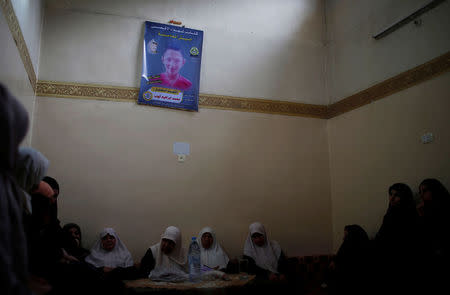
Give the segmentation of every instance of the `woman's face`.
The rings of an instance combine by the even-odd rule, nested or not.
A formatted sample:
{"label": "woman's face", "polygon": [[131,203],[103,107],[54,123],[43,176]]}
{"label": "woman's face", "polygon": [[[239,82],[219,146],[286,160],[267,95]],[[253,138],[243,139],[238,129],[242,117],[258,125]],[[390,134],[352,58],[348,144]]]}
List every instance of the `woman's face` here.
{"label": "woman's face", "polygon": [[79,230],[75,227],[73,227],[69,229],[69,232],[72,237],[79,243],[81,239],[81,234]]}
{"label": "woman's face", "polygon": [[175,246],[175,242],[171,241],[173,240],[165,239],[163,238],[161,242],[161,251],[166,255],[168,255],[174,250]]}
{"label": "woman's face", "polygon": [[213,242],[213,238],[211,234],[207,232],[203,234],[201,238],[201,242],[204,249],[208,249],[212,246]]}
{"label": "woman's face", "polygon": [[260,247],[264,246],[265,242],[265,238],[264,235],[263,235],[259,233],[253,233],[251,237],[254,244]]}
{"label": "woman's face", "polygon": [[345,229],[344,230],[344,236],[343,240],[345,241],[347,239],[348,235],[348,231]]}
{"label": "woman's face", "polygon": [[393,189],[390,192],[389,198],[389,202],[390,206],[397,206],[399,205],[401,200],[399,196],[397,191]]}
{"label": "woman's face", "polygon": [[101,244],[103,249],[107,251],[112,251],[114,248],[116,244],[116,238],[113,236],[109,234],[106,234],[101,240]]}
{"label": "woman's face", "polygon": [[429,191],[425,185],[421,185],[419,188],[419,192],[421,199],[425,202],[433,201],[432,200],[432,192],[430,190]]}

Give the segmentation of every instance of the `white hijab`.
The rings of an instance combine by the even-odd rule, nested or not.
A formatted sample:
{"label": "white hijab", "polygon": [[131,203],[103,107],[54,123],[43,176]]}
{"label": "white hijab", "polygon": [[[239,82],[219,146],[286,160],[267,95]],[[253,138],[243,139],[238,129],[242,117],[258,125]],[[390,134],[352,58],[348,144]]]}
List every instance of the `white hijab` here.
{"label": "white hijab", "polygon": [[[185,250],[182,246],[182,240],[180,231],[177,227],[173,226],[169,226],[161,236],[161,242],[150,247],[153,256],[155,260],[155,266],[153,270],[149,273],[149,278],[153,280],[159,280],[162,278],[170,276],[187,279],[186,264],[186,255]],[[175,247],[169,255],[165,255],[162,251],[160,246],[162,239],[167,239],[172,241],[175,243]]]}
{"label": "white hijab", "polygon": [[18,152],[15,173],[17,183],[21,188],[23,192],[23,205],[25,210],[27,214],[31,214],[32,212],[31,196],[29,195],[32,189],[35,185],[39,184],[46,174],[49,164],[49,162],[47,158],[37,150],[29,147],[20,147]]}
{"label": "white hijab", "polygon": [[30,193],[34,185],[39,184],[46,174],[49,164],[48,159],[37,150],[29,147],[20,147],[19,149],[15,171],[16,179],[17,183],[25,192]]}
{"label": "white hijab", "polygon": [[[249,233],[246,240],[244,248],[244,255],[248,256],[254,259],[257,266],[270,271],[274,273],[278,273],[278,261],[281,254],[281,248],[276,241],[269,241],[264,226],[258,222],[254,222],[249,227]],[[251,237],[254,233],[258,233],[263,235],[265,239],[265,244],[261,247],[254,244]]]}
{"label": "white hijab", "polygon": [[[126,247],[119,238],[113,228],[105,228],[100,234],[99,239],[91,249],[91,254],[86,257],[85,261],[97,267],[109,267],[113,268],[120,267],[129,267],[134,265],[134,263],[131,254]],[[111,251],[107,251],[103,249],[101,243],[101,239],[108,234],[115,237],[116,241],[116,245]]]}
{"label": "white hijab", "polygon": [[[201,264],[206,266],[210,268],[213,268],[219,265],[219,269],[223,269],[226,268],[229,261],[228,255],[224,252],[222,248],[217,241],[215,232],[209,227],[204,227],[200,232],[198,238],[198,243],[200,247],[201,253]],[[206,250],[202,245],[201,239],[204,233],[209,233],[212,235],[213,241],[212,245]]]}

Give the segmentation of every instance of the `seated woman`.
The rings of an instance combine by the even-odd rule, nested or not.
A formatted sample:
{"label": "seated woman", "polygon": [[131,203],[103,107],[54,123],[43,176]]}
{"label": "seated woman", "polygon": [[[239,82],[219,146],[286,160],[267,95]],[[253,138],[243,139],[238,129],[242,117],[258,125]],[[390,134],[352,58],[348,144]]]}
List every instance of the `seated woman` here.
{"label": "seated woman", "polygon": [[28,246],[30,267],[32,274],[41,277],[50,277],[57,273],[54,267],[61,261],[73,259],[61,250],[61,230],[57,216],[55,192],[52,188],[45,180],[45,175],[49,165],[48,159],[38,151],[32,148],[26,147],[20,147],[17,157],[15,171],[15,177],[17,184],[21,187],[22,191],[24,208],[24,222]]}
{"label": "seated woman", "polygon": [[[57,181],[44,176],[48,165],[48,160],[39,152],[30,148],[21,148],[18,155],[16,170],[16,179],[24,193],[31,193],[31,214],[26,218],[28,251],[29,263],[29,270],[32,275],[31,284],[37,289],[52,289],[52,294],[82,294],[94,290],[104,290],[104,285],[96,271],[86,265],[79,263],[76,258],[68,254],[63,248],[62,230],[57,215],[57,193],[52,186],[57,187]],[[74,286],[73,281],[79,282]]]}
{"label": "seated woman", "polygon": [[77,224],[73,223],[69,223],[64,225],[63,229],[64,239],[64,248],[68,254],[73,256],[80,261],[84,261],[86,257],[90,254],[89,250],[83,248],[81,244],[81,229]]}
{"label": "seated woman", "polygon": [[150,247],[141,261],[140,268],[141,276],[147,277],[153,280],[166,281],[183,281],[188,279],[186,252],[182,245],[181,231],[176,227],[170,225],[161,236],[160,242]]}
{"label": "seated woman", "polygon": [[86,257],[85,261],[105,273],[108,277],[112,277],[119,280],[136,278],[136,270],[131,254],[125,245],[121,241],[113,228],[105,228],[100,234],[99,239],[91,249],[91,254]]}
{"label": "seated woman", "polygon": [[244,248],[244,256],[249,262],[249,273],[256,274],[259,279],[274,281],[286,281],[287,260],[279,244],[275,241],[270,241],[267,236],[264,226],[258,222],[254,222],[249,227],[249,233],[246,240]]}
{"label": "seated woman", "polygon": [[362,227],[358,225],[347,225],[344,229],[344,240],[337,253],[335,258],[331,263],[329,267],[330,273],[330,277],[328,282],[330,294],[367,294],[367,287],[370,276],[368,272],[371,267],[370,259],[371,255],[370,247],[370,241],[368,235]]}
{"label": "seated woman", "polygon": [[412,287],[411,280],[414,280],[416,264],[414,260],[418,252],[418,216],[412,192],[409,186],[403,183],[396,183],[388,188],[389,200],[389,204],[381,226],[375,238],[374,243],[375,248],[377,273],[381,275],[379,286],[383,289],[379,292],[385,292],[388,290],[392,292],[410,292],[406,289]]}
{"label": "seated woman", "polygon": [[48,183],[42,181],[49,166],[49,160],[37,150],[27,147],[21,147],[17,156],[17,162],[15,170],[16,182],[21,188],[26,201],[24,219],[24,223],[27,236],[28,252],[31,273],[36,276],[49,278],[54,275],[56,266],[60,260],[64,258],[64,254],[61,248],[60,239],[60,228],[54,215],[52,203],[54,192]]}
{"label": "seated woman", "polygon": [[228,256],[217,241],[215,232],[209,227],[205,227],[200,231],[198,239],[200,247],[201,255],[201,264],[208,269],[215,270],[225,271],[227,267],[229,260]]}
{"label": "seated woman", "polygon": [[[0,143],[0,240],[0,256],[1,290],[5,293],[27,294],[31,293],[27,287],[27,281],[29,280],[27,266],[27,242],[24,231],[22,219],[23,211],[21,204],[23,196],[17,183],[14,179],[14,169],[19,146],[27,133],[29,122],[27,111],[19,101],[0,83],[0,132],[2,136]],[[38,288],[33,289],[35,292]]]}
{"label": "seated woman", "polygon": [[429,250],[435,253],[449,255],[450,245],[450,235],[446,234],[450,226],[450,217],[448,213],[450,209],[450,194],[443,184],[438,179],[424,179],[419,186],[419,193],[422,200],[422,210],[421,223],[429,241],[429,245],[434,248]]}
{"label": "seated woman", "polygon": [[450,261],[450,217],[449,213],[450,209],[450,194],[446,187],[438,180],[430,178],[422,181],[419,187],[419,192],[422,202],[420,208],[422,212],[420,219],[421,230],[421,239],[420,244],[421,246],[420,255],[422,259],[422,268],[420,272],[423,281],[425,285],[425,290],[429,293],[442,293],[437,290],[447,279],[446,275]]}

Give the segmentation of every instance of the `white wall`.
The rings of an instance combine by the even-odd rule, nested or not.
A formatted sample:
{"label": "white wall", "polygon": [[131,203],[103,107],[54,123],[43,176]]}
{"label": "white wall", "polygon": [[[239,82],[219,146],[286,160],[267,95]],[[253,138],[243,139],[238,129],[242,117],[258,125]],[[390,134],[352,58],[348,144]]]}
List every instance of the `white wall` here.
{"label": "white wall", "polygon": [[[328,138],[330,146],[331,193],[332,207],[333,243],[335,251],[342,241],[344,225],[359,224],[366,229],[370,237],[374,237],[380,226],[388,205],[388,187],[394,183],[401,182],[409,185],[418,198],[418,186],[424,178],[437,178],[448,188],[450,184],[450,129],[450,72],[438,77],[360,108],[328,120]],[[432,143],[422,144],[419,137],[428,132],[433,132],[435,139]]]}
{"label": "white wall", "polygon": [[[46,24],[43,39],[42,74],[40,78],[44,80],[62,80],[138,87],[141,64],[141,43],[144,20],[166,22],[171,19],[181,20],[186,26],[205,31],[204,52],[202,63],[201,92],[246,97],[255,97],[318,104],[330,104],[441,55],[449,50],[450,5],[448,1],[421,16],[422,26],[415,26],[412,22],[380,40],[374,40],[372,36],[394,22],[409,14],[427,2],[423,0],[398,1],[386,0],[372,1],[336,0],[234,1],[133,1],[133,5],[122,1],[87,0],[69,1],[50,0],[47,5]],[[98,50],[106,53],[101,55],[91,54]],[[66,60],[78,60],[75,65]]]}
{"label": "white wall", "polygon": [[[31,135],[35,97],[31,84],[23,63],[21,59],[20,54],[8,26],[7,20],[1,8],[0,10],[0,83],[4,84],[10,91],[14,95],[22,102],[28,112],[30,120],[29,132],[23,142],[24,145],[31,145]],[[21,28],[24,33],[24,37],[30,52],[37,73],[37,68],[39,53],[39,34],[33,26],[42,23],[42,15],[38,1],[22,1],[23,3],[19,3],[20,1],[15,1],[13,6],[18,17]],[[21,19],[26,19],[29,21],[21,22]]]}
{"label": "white wall", "polygon": [[[441,179],[448,188],[450,177],[448,152],[450,142],[448,129],[450,125],[449,112],[450,82],[449,73],[360,108],[328,120],[328,136],[330,147],[330,163],[332,204],[333,242],[334,250],[341,244],[344,225],[356,223],[361,224],[372,237],[378,230],[387,206],[387,188],[395,182],[405,182],[415,191],[421,179],[429,177]],[[450,1],[445,2],[421,16],[422,26],[410,23],[379,40],[372,39],[373,35],[411,13],[430,1],[416,0],[401,1],[383,0],[372,1],[368,0],[328,0],[326,4],[326,16],[328,45],[327,80],[331,104],[448,52],[450,48]],[[429,145],[422,145],[419,139],[427,130],[436,134],[436,141]]]}
{"label": "white wall", "polygon": [[38,75],[40,48],[41,35],[44,13],[44,0],[11,0],[15,13],[17,18],[30,55],[35,73]]}
{"label": "white wall", "polygon": [[200,92],[243,97],[267,98],[277,100],[289,100],[308,103],[323,104],[327,103],[324,86],[324,71],[325,49],[323,45],[324,23],[323,13],[324,7],[323,0],[287,0],[283,1],[261,0],[202,1],[198,0],[166,1],[131,1],[108,1],[96,0],[94,1],[49,1],[47,6],[43,38],[40,79],[128,86],[139,86],[142,59],[141,44],[145,20],[167,23],[171,19],[182,21],[185,26],[205,31],[204,37],[200,87]]}
{"label": "white wall", "polygon": [[429,11],[421,17],[422,25],[418,27],[411,22],[378,41],[371,37],[393,23],[408,15],[430,1],[420,0],[397,1],[389,0],[328,0],[326,4],[326,13],[328,48],[327,80],[329,89],[330,101],[332,103],[365,89],[371,86],[428,61],[449,51],[450,47],[450,0]]}
{"label": "white wall", "polygon": [[[331,218],[326,127],[326,120],[205,109],[192,113],[140,106],[135,104],[48,98],[37,99],[33,144],[51,160],[50,174],[61,182],[60,216],[63,222],[78,221],[84,230],[86,246],[90,246],[101,229],[106,226],[114,226],[137,260],[149,246],[158,241],[163,228],[172,224],[181,227],[186,240],[206,225],[213,226],[231,256],[241,255],[249,223],[258,220],[265,223],[273,238],[279,241],[288,255],[327,253],[331,250]],[[144,19],[165,23],[173,18],[182,21],[186,26],[205,31],[201,78],[201,92],[248,97],[257,97],[323,104],[326,98],[324,88],[323,1],[313,0],[275,2],[270,1],[150,1],[95,1],[48,1],[45,14],[39,79],[139,87],[142,54],[141,47]],[[189,141],[192,145],[192,154],[184,164],[178,164],[171,150],[174,141]]]}
{"label": "white wall", "polygon": [[[32,144],[50,159],[49,175],[54,176],[60,182],[59,213],[62,222],[78,222],[83,229],[85,246],[90,247],[103,227],[114,227],[136,259],[140,259],[148,247],[158,241],[163,230],[170,225],[180,226],[186,243],[205,226],[213,227],[226,250],[232,256],[242,255],[243,246],[250,222],[262,221],[266,226],[271,238],[277,240],[288,255],[299,255],[329,253],[331,249],[331,218],[326,120],[275,115],[203,109],[198,113],[194,113],[139,106],[132,103],[126,103],[38,97]],[[179,164],[171,148],[176,141],[190,142],[191,152],[185,163]]]}
{"label": "white wall", "polygon": [[[239,255],[248,224],[256,219],[265,222],[273,235],[291,255],[330,252],[332,217],[334,247],[340,243],[343,224],[360,223],[372,234],[376,231],[385,208],[385,192],[390,182],[403,180],[413,187],[424,176],[442,176],[448,186],[448,165],[445,161],[448,148],[448,74],[328,121],[312,119],[202,109],[195,114],[137,106],[133,104],[46,98],[37,98],[33,144],[52,160],[50,173],[60,180],[64,191],[60,206],[63,221],[79,221],[85,230],[87,245],[91,244],[97,231],[104,226],[115,226],[138,258],[149,245],[157,240],[163,227],[171,224],[180,225],[186,238],[207,224],[216,227],[232,255]],[[373,41],[372,35],[420,5],[423,1],[326,1],[327,31],[324,25],[324,1],[133,1],[133,5],[120,1],[51,1],[47,4],[39,72],[39,79],[127,86],[138,86],[141,61],[141,43],[144,20],[166,22],[172,18],[182,21],[187,26],[205,31],[204,54],[202,65],[201,92],[250,97],[290,100],[323,105],[338,100],[446,52],[449,48],[448,2],[425,14],[421,28],[410,24],[379,41]],[[7,53],[1,62],[14,70],[1,73],[11,85],[24,81],[10,40],[1,45]],[[170,152],[171,144],[179,139],[193,142],[192,162],[179,167]],[[438,140],[433,146],[410,148],[424,130],[437,130]],[[200,206],[201,212],[218,211],[217,215],[203,215],[197,219],[198,212],[189,209],[190,201]],[[413,173],[415,157],[421,160],[421,173]],[[398,159],[402,162],[398,174],[389,165]],[[389,129],[387,141],[378,141],[372,134],[382,137]],[[154,174],[155,169],[163,172],[150,180],[144,177]],[[3,18],[1,36],[7,37]],[[173,186],[166,180],[173,176],[177,184]],[[438,160],[429,165],[427,161],[431,155]],[[402,134],[403,141],[398,147],[397,134]],[[328,49],[323,46],[325,37],[329,38]],[[427,101],[427,93],[437,94]],[[226,220],[230,211],[233,218]]]}

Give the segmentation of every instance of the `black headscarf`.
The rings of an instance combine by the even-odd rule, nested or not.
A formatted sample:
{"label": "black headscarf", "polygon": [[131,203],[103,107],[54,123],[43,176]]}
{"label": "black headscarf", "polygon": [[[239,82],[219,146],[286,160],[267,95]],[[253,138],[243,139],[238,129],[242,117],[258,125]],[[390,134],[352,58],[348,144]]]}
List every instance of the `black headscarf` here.
{"label": "black headscarf", "polygon": [[76,228],[80,235],[80,243],[81,245],[82,233],[81,235],[81,230],[80,226],[74,223],[69,223],[64,225],[63,230],[65,233],[69,233],[70,229],[75,228]]}
{"label": "black headscarf", "polygon": [[[56,192],[55,190],[55,193],[54,197],[56,198],[58,197],[59,193],[59,185],[57,181],[53,178],[49,176],[45,176],[43,179],[43,181],[50,185],[50,187],[53,189],[58,191]],[[49,207],[49,213],[53,221],[59,223],[58,216],[58,211],[57,198],[56,201],[55,202],[50,204]]]}
{"label": "black headscarf", "polygon": [[419,236],[418,215],[415,206],[411,189],[406,184],[400,183],[396,183],[389,188],[390,196],[396,190],[395,196],[400,198],[400,203],[394,205],[390,204],[381,226],[375,238],[375,258],[376,278],[380,288],[377,292],[381,294],[388,292],[394,293],[402,291],[408,293],[413,285],[409,283],[417,275],[417,267],[415,259],[419,250]]}
{"label": "black headscarf", "polygon": [[13,171],[15,166],[19,145],[24,138],[28,129],[28,116],[25,109],[9,92],[4,86],[0,84],[0,132],[2,139],[0,142],[0,246],[0,267],[2,290],[5,294],[29,294],[31,293],[27,287],[28,274],[27,257],[27,247],[22,218],[22,192],[16,183],[13,175]]}
{"label": "black headscarf", "polygon": [[366,292],[365,288],[370,277],[368,270],[371,268],[370,257],[370,242],[367,234],[361,226],[353,224],[355,225],[348,225],[344,228],[347,233],[342,244],[337,253],[335,260],[335,265],[334,280],[331,281],[331,285],[330,294],[365,294]]}
{"label": "black headscarf", "polygon": [[440,181],[436,179],[424,179],[420,185],[422,187],[426,190],[431,192],[432,199],[428,201],[424,201],[424,215],[422,219],[424,241],[423,243],[426,247],[428,251],[433,252],[430,254],[443,259],[450,260],[450,217],[449,213],[450,207],[450,195],[448,191]]}
{"label": "black headscarf", "polygon": [[50,185],[51,188],[55,190],[58,190],[59,193],[59,185],[57,181],[53,178],[49,176],[45,176],[43,179],[43,181]]}
{"label": "black headscarf", "polygon": [[[33,237],[31,241],[32,245],[32,249],[30,249],[31,262],[31,270],[36,274],[38,273],[45,277],[51,270],[51,266],[59,260],[62,254],[61,249],[64,243],[64,237],[57,213],[57,201],[52,202],[48,197],[44,196],[39,193],[32,194],[32,205],[33,209],[31,230]],[[50,177],[44,177],[42,181],[48,180]],[[48,184],[53,188],[54,188],[51,183]]]}
{"label": "black headscarf", "polygon": [[[80,227],[77,224],[73,223],[69,223],[65,225],[64,225],[63,229],[64,237],[64,249],[71,255],[82,261],[90,254],[89,250],[83,248],[81,243],[82,241],[82,235]],[[71,228],[76,228],[79,233],[80,237],[79,243],[75,240],[70,232]]]}
{"label": "black headscarf", "polygon": [[396,205],[389,205],[387,212],[384,217],[382,225],[376,236],[376,240],[379,247],[394,247],[399,246],[399,243],[408,248],[407,244],[412,242],[412,239],[417,229],[418,216],[413,198],[412,191],[408,185],[401,183],[396,183],[391,186],[388,191],[390,195],[395,189],[396,193],[396,196],[400,198],[400,203]]}
{"label": "black headscarf", "polygon": [[61,249],[63,248],[63,233],[56,212],[56,203],[52,203],[49,198],[38,193],[32,194],[32,205],[33,209],[32,216],[32,224],[30,228],[30,251],[30,269],[33,274],[46,278],[51,278],[54,274],[56,270],[56,267],[63,254]]}
{"label": "black headscarf", "polygon": [[432,200],[428,201],[424,201],[424,213],[429,215],[431,214],[438,213],[441,211],[445,211],[447,216],[450,206],[450,194],[443,184],[439,180],[429,178],[431,179],[426,179],[421,182],[420,187],[424,187],[426,190],[431,192],[432,196]]}
{"label": "black headscarf", "polygon": [[359,225],[354,224],[345,226],[345,231],[347,231],[347,235],[344,240],[336,255],[336,261],[337,267],[354,268],[356,264],[362,264],[367,263],[366,259],[369,254],[369,245],[370,241],[368,236],[365,230]]}

